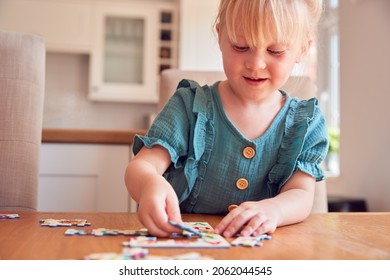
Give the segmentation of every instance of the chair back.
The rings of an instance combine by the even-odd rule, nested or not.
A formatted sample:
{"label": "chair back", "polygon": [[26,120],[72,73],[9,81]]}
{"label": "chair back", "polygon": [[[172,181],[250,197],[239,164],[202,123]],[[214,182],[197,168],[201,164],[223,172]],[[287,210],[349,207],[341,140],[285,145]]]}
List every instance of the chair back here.
{"label": "chair back", "polygon": [[35,211],[37,206],[37,193],[39,177],[39,154],[41,142],[43,111],[45,70],[45,47],[43,39],[39,36],[5,31],[0,31],[0,210],[11,211]]}

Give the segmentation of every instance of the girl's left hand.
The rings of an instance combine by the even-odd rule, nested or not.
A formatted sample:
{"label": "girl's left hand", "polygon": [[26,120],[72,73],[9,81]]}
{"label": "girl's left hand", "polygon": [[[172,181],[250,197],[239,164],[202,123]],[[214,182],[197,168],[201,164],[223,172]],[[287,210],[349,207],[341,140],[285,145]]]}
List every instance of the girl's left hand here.
{"label": "girl's left hand", "polygon": [[243,236],[255,235],[259,235],[267,233],[271,233],[275,231],[278,223],[277,222],[278,217],[277,208],[272,204],[271,200],[261,200],[263,201],[253,202],[254,201],[245,202],[228,213],[215,228],[216,233],[220,234],[226,237],[231,237],[238,233]]}

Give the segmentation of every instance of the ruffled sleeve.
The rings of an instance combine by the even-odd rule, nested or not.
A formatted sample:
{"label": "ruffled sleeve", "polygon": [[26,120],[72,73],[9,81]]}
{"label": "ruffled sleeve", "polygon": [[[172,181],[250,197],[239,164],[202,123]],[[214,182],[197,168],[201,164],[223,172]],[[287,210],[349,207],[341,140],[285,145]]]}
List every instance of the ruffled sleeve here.
{"label": "ruffled sleeve", "polygon": [[196,82],[184,79],[179,83],[176,91],[155,119],[146,136],[137,135],[134,140],[133,151],[136,155],[143,146],[150,148],[155,145],[159,145],[167,149],[170,155],[173,165],[165,172],[164,177],[174,185],[180,202],[188,197],[193,187],[198,176],[202,177],[205,171],[199,164],[202,158],[202,162],[207,161],[209,156],[214,139],[214,132],[212,122],[213,111],[212,109],[210,89],[207,85],[202,87]]}
{"label": "ruffled sleeve", "polygon": [[319,164],[326,158],[328,147],[328,136],[326,123],[321,111],[318,106],[318,102],[316,98],[300,101],[297,98],[291,99],[289,111],[286,118],[285,129],[285,135],[278,153],[278,158],[277,162],[270,171],[268,185],[270,191],[272,195],[276,195],[291,176],[298,169],[310,175],[319,181],[324,179],[324,174]]}
{"label": "ruffled sleeve", "polygon": [[180,83],[177,90],[169,100],[165,106],[157,116],[145,136],[136,135],[133,146],[133,151],[136,155],[143,146],[150,148],[156,145],[159,145],[167,149],[170,155],[172,161],[178,168],[180,165],[179,158],[187,155],[189,149],[188,144],[188,138],[190,131],[190,125],[194,122],[192,114],[188,113],[192,111],[191,105],[193,102],[193,94],[189,94],[186,90],[186,87],[182,88]]}

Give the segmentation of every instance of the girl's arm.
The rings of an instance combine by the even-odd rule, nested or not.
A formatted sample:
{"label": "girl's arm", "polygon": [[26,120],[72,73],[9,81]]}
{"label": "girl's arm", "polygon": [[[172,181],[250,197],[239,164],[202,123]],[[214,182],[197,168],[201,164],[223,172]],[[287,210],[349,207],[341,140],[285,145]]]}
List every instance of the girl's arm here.
{"label": "girl's arm", "polygon": [[314,197],[315,179],[309,175],[303,172],[298,170],[291,177],[281,189],[280,193],[275,197],[254,202],[252,201],[243,203],[225,216],[216,228],[217,232],[222,234],[226,237],[230,237],[237,233],[244,235],[253,235],[273,232],[277,227],[290,224],[301,222],[310,214],[313,204]]}
{"label": "girl's arm", "polygon": [[150,148],[143,147],[131,161],[126,168],[125,177],[126,186],[131,197],[139,204],[138,213],[141,223],[147,228],[150,234],[158,236],[167,236],[172,232],[177,232],[177,229],[168,223],[168,219],[172,220],[176,222],[181,222],[180,210],[177,196],[172,187],[165,179],[162,175],[171,163],[170,155],[167,150],[160,146],[155,146]]}
{"label": "girl's arm", "polygon": [[310,213],[313,206],[314,199],[315,185],[315,178],[301,171],[296,171],[287,182],[281,189],[280,193],[274,198],[276,205],[280,212],[279,217],[278,225],[276,226],[281,226],[295,223],[303,221]]}

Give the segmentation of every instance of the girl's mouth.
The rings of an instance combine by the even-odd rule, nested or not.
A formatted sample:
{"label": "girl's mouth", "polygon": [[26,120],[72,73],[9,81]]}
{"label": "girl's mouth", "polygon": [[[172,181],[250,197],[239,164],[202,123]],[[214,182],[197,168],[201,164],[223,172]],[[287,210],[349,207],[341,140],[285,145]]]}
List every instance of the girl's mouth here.
{"label": "girl's mouth", "polygon": [[258,78],[244,77],[245,80],[249,83],[254,85],[258,85],[263,83],[268,79],[264,78]]}

